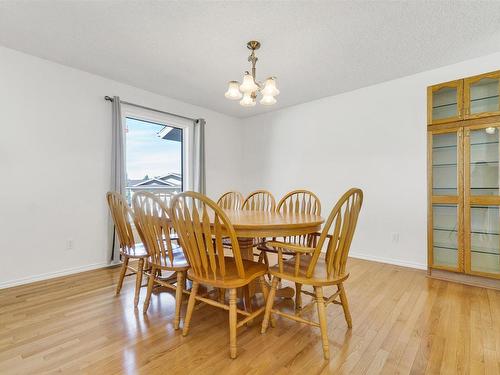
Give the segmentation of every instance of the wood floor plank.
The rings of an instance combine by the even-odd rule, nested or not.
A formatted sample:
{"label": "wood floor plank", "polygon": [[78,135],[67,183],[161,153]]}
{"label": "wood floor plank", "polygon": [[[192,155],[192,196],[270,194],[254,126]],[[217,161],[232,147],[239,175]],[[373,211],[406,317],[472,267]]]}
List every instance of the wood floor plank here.
{"label": "wood floor plank", "polygon": [[[115,297],[115,283],[118,277],[119,268],[101,269],[8,289],[0,290],[0,374],[40,374],[44,373],[85,374],[249,374],[500,374],[500,292],[427,278],[425,272],[401,267],[350,258],[349,265],[351,276],[345,285],[353,319],[353,329],[348,329],[340,306],[330,305],[327,309],[331,361],[324,361],[319,330],[277,316],[275,328],[269,328],[266,334],[260,334],[259,322],[238,330],[238,359],[230,360],[228,352],[228,313],[207,305],[198,305],[194,312],[189,335],[184,337],[172,327],[175,302],[172,292],[155,290],[147,314],[133,307],[134,277],[126,278],[121,294]],[[293,300],[282,300],[279,307],[291,313],[294,309]],[[314,308],[305,317],[317,319]],[[310,300],[310,296],[304,296],[304,304]],[[326,288],[326,294],[333,292],[333,288]],[[187,298],[181,310],[184,315]],[[255,303],[262,304],[261,297]]]}

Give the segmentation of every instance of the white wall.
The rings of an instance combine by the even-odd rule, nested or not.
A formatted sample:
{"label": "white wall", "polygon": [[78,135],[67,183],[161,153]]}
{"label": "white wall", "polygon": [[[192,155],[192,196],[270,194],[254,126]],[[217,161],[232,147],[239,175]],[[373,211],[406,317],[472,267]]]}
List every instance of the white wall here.
{"label": "white wall", "polygon": [[[343,192],[350,187],[357,186],[364,190],[365,200],[356,234],[351,249],[350,255],[420,268],[426,268],[426,87],[433,84],[500,69],[500,53],[495,54],[384,83],[243,120],[245,145],[244,151],[245,191],[264,187],[279,196],[294,188],[307,188],[317,193],[322,201],[324,215],[328,214],[330,209]],[[393,233],[399,233],[399,242],[393,242]]]}
{"label": "white wall", "polygon": [[[118,95],[124,100],[192,117],[206,118],[207,189],[209,195],[215,197],[225,190],[233,188],[240,189],[242,152],[239,123],[236,119],[202,108],[194,106],[100,77],[11,50],[0,47],[0,232],[0,287],[66,273],[98,267],[106,264],[109,246],[106,239],[108,217],[105,196],[110,184],[111,128],[111,104],[103,99],[104,95]],[[74,239],[74,250],[65,250],[67,239]]]}

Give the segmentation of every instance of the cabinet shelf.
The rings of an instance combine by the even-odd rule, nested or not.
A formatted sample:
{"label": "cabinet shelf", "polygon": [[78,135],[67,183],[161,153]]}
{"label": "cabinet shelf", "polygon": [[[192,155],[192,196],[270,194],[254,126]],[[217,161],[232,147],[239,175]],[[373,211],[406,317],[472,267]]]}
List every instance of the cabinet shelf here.
{"label": "cabinet shelf", "polygon": [[497,164],[500,162],[498,161],[480,161],[476,162],[470,162],[471,165],[484,165],[493,164]]}
{"label": "cabinet shelf", "polygon": [[442,246],[434,244],[433,247],[436,248],[451,250],[458,251],[458,248],[445,246]]}
{"label": "cabinet shelf", "polygon": [[479,98],[469,100],[472,102],[479,102],[485,100],[497,99],[500,97],[497,95],[492,95],[494,96],[490,96]]}
{"label": "cabinet shelf", "polygon": [[486,254],[491,255],[500,256],[500,254],[495,252],[490,252],[486,251],[478,250],[471,249],[471,252],[481,254]]}
{"label": "cabinet shelf", "polygon": [[432,107],[433,109],[444,108],[452,106],[457,106],[457,105],[456,101],[455,103],[451,103],[438,105]]}
{"label": "cabinet shelf", "polygon": [[491,141],[489,142],[484,142],[470,143],[471,146],[483,145],[492,144],[497,144],[500,142],[496,141]]}
{"label": "cabinet shelf", "polygon": [[[473,230],[469,233],[474,234],[479,234],[490,235],[499,236],[500,234],[500,233],[491,232],[481,231],[475,231]],[[434,227],[433,230],[441,231],[446,232],[458,232],[458,230],[456,229],[438,228]]]}
{"label": "cabinet shelf", "polygon": [[442,149],[451,148],[455,148],[458,146],[456,145],[448,145],[444,146],[434,146],[432,147],[433,151],[435,149]]}
{"label": "cabinet shelf", "polygon": [[455,166],[458,164],[454,163],[443,163],[441,164],[434,164],[431,166],[436,167],[442,167],[451,166]]}

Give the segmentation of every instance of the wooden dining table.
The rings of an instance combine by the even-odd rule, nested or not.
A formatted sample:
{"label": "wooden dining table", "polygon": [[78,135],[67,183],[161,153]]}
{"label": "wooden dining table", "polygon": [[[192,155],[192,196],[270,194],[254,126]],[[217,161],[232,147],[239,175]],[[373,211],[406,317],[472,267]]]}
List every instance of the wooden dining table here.
{"label": "wooden dining table", "polygon": [[[292,236],[303,235],[320,231],[324,219],[318,215],[292,212],[286,213],[244,210],[224,210],[229,219],[232,224],[237,236],[241,254],[244,259],[254,260],[254,239],[257,238]],[[277,290],[276,296],[291,298],[294,296],[294,289],[290,288],[281,288]],[[252,284],[249,289],[250,299],[258,289]],[[250,301],[245,301],[247,305]]]}

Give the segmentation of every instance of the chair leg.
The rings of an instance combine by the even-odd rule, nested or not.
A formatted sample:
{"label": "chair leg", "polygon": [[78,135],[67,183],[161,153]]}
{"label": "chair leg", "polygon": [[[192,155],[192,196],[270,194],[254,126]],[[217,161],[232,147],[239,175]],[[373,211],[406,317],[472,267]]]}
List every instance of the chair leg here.
{"label": "chair leg", "polygon": [[[267,304],[269,293],[268,285],[265,279],[265,276],[261,276],[259,279],[259,281],[263,295],[264,299],[264,304]],[[275,321],[273,316],[271,314],[270,319],[270,321],[271,327],[275,328]]]}
{"label": "chair leg", "polygon": [[262,294],[263,292],[264,302],[266,303],[268,298],[269,290],[268,290],[266,282],[264,276],[261,276],[259,279],[259,283],[261,288]]}
{"label": "chair leg", "polygon": [[269,269],[269,261],[268,256],[266,251],[262,252],[264,253],[264,262]]}
{"label": "chair leg", "polygon": [[224,304],[225,302],[225,289],[221,288],[219,288],[217,289],[218,293],[218,302]]}
{"label": "chair leg", "polygon": [[194,309],[196,296],[198,290],[198,286],[199,286],[198,282],[193,281],[192,288],[191,290],[187,308],[186,315],[184,321],[184,323],[182,335],[185,336],[188,334],[189,330],[189,326],[192,315]]}
{"label": "chair leg", "polygon": [[139,301],[140,291],[142,284],[142,280],[144,264],[144,260],[145,259],[141,258],[138,261],[138,265],[136,277],[135,295],[134,300],[134,306],[137,307]]}
{"label": "chair leg", "polygon": [[237,321],[236,294],[236,289],[232,288],[229,292],[229,319],[230,341],[230,356],[233,360],[237,355],[236,332],[237,334]]}
{"label": "chair leg", "polygon": [[150,300],[155,280],[156,274],[156,268],[153,264],[152,266],[149,277],[148,278],[148,283],[146,295],[143,308],[143,313],[147,312],[150,302]]}
{"label": "chair leg", "polygon": [[252,298],[251,300],[249,285],[245,285],[242,289],[243,289],[244,301],[245,306],[245,310],[249,312],[252,312],[253,309],[252,304]]}
{"label": "chair leg", "polygon": [[271,314],[271,310],[273,306],[275,295],[279,280],[275,275],[272,280],[271,290],[270,291],[267,297],[266,306],[263,322],[262,321],[261,333],[265,333],[268,327],[269,322]]}
{"label": "chair leg", "polygon": [[124,278],[126,273],[129,261],[129,258],[126,256],[124,256],[118,282],[116,290],[116,295],[119,295],[122,287]]}
{"label": "chair leg", "polygon": [[175,312],[174,323],[174,328],[175,330],[179,329],[180,318],[180,314],[182,303],[183,291],[183,287],[184,273],[182,272],[177,272],[176,296]]}
{"label": "chair leg", "polygon": [[349,328],[352,328],[352,320],[350,312],[347,298],[345,290],[343,285],[342,283],[338,285],[338,286],[340,293],[340,297],[341,303],[343,308],[346,321]]}
{"label": "chair leg", "polygon": [[302,284],[298,283],[295,283],[296,292],[295,301],[295,308],[296,310],[300,310],[302,307]]}
{"label": "chair leg", "polygon": [[325,306],[322,287],[317,286],[314,287],[315,291],[317,308],[320,326],[324,356],[327,361],[329,358],[329,347],[327,329],[327,324]]}
{"label": "chair leg", "polygon": [[182,284],[183,290],[187,290],[187,271],[183,271],[183,282]]}

